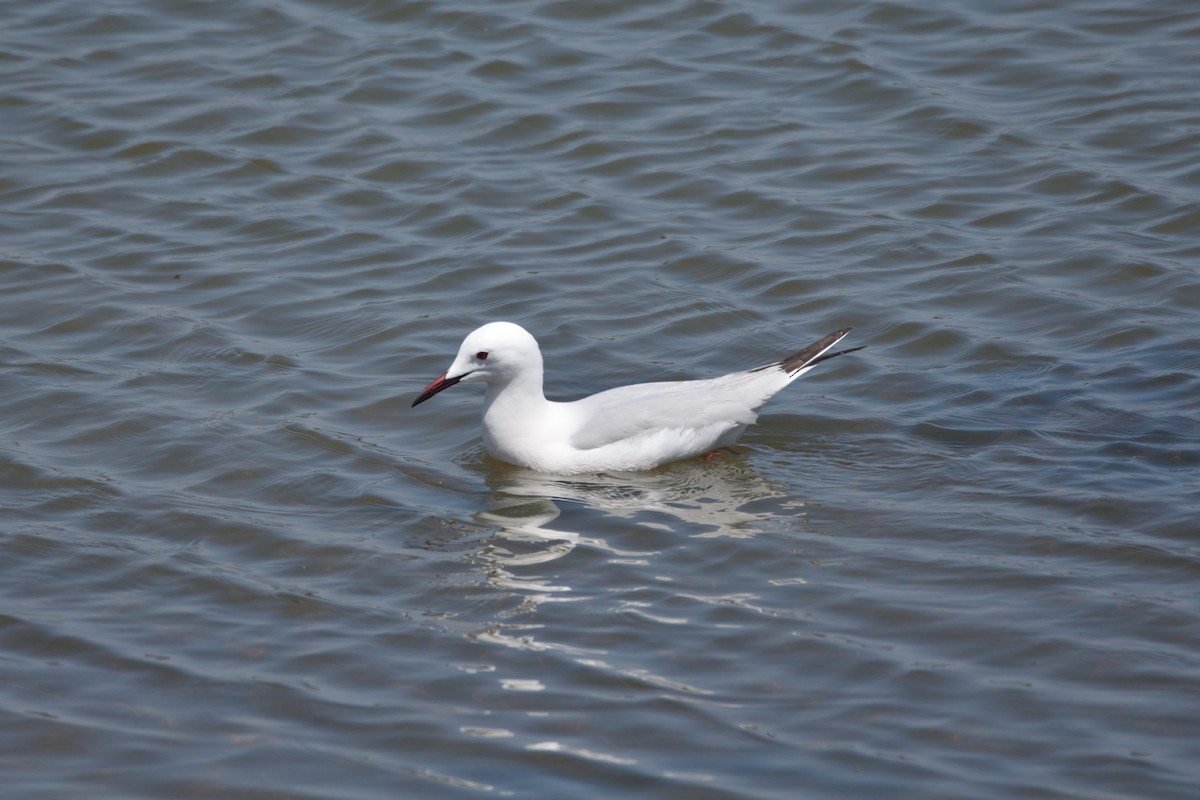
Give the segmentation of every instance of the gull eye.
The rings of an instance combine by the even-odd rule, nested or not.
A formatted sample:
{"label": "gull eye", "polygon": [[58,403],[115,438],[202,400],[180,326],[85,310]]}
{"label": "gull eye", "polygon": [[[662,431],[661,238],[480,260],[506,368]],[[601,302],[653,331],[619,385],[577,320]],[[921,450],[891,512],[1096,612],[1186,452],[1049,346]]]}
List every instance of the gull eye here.
{"label": "gull eye", "polygon": [[488,351],[480,351],[476,353],[476,358],[480,360],[486,360],[489,354]]}

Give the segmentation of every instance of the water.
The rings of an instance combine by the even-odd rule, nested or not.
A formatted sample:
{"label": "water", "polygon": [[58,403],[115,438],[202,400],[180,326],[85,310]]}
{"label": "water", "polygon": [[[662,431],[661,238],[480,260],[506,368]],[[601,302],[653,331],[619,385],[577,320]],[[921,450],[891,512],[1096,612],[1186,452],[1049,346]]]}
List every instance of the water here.
{"label": "water", "polygon": [[[1199,778],[1200,326],[1200,16],[1190,3],[547,3],[53,2],[0,4],[0,714],[0,775],[8,798],[462,798],[1192,798]],[[709,376],[762,363],[847,324],[863,352],[823,365],[775,400],[734,455],[631,476],[543,477],[488,460],[478,440],[479,391],[461,386],[411,410],[414,393],[449,364],[463,334],[491,318],[521,321],[543,341],[551,396],[563,398],[639,380]]]}

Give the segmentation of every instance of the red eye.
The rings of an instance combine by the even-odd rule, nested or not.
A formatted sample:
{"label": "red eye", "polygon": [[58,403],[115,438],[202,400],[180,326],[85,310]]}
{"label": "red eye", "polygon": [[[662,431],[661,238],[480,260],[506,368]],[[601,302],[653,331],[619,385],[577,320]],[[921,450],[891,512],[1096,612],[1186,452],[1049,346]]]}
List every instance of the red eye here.
{"label": "red eye", "polygon": [[476,358],[480,360],[487,360],[489,353],[486,351],[480,351],[476,353]]}

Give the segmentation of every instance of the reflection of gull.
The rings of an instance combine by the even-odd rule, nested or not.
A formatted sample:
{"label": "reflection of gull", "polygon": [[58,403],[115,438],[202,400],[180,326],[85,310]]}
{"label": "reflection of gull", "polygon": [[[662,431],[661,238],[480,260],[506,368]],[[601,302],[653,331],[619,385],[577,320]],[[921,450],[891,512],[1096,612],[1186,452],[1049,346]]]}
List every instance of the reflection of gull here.
{"label": "reflection of gull", "polygon": [[[507,536],[513,534],[546,538],[581,540],[582,534],[545,527],[560,515],[555,501],[575,502],[610,516],[635,520],[636,525],[662,530],[671,526],[637,517],[647,512],[678,518],[689,530],[704,529],[694,536],[751,536],[758,532],[763,521],[772,518],[774,514],[745,510],[752,502],[788,497],[781,487],[771,484],[740,460],[732,459],[723,462],[683,463],[652,472],[556,477],[525,469],[497,465],[488,476],[496,502],[493,510],[480,516],[482,522],[499,525]],[[602,540],[588,539],[588,543],[612,551]]]}
{"label": "reflection of gull", "polygon": [[[593,534],[564,528],[559,503],[576,503],[598,512],[656,530],[672,530],[673,526],[645,518],[648,511],[657,518],[674,517],[695,537],[753,536],[773,514],[743,510],[752,502],[787,497],[784,492],[761,477],[741,461],[732,458],[724,463],[682,464],[649,473],[557,477],[497,463],[487,478],[493,489],[493,507],[476,515],[476,522],[496,529],[496,535],[472,559],[486,567],[487,581],[491,586],[520,594],[524,602],[503,616],[524,614],[547,602],[571,602],[583,599],[557,576],[514,574],[515,568],[545,565],[567,556],[579,545],[591,547],[629,564],[649,564],[657,551],[620,549]],[[500,644],[525,648],[545,647],[534,642],[530,625],[495,625],[480,636]]]}
{"label": "reflection of gull", "polygon": [[[557,477],[493,462],[486,478],[492,490],[491,508],[478,514],[475,521],[497,532],[471,559],[483,568],[488,585],[521,598],[518,606],[506,609],[471,636],[479,641],[524,650],[566,652],[581,665],[622,675],[627,679],[712,702],[709,691],[682,680],[622,664],[619,655],[614,663],[607,651],[547,640],[538,610],[544,604],[595,599],[593,595],[579,593],[563,580],[569,569],[555,564],[581,545],[610,555],[610,562],[652,566],[658,551],[622,549],[595,534],[603,526],[588,523],[589,515],[561,514],[561,504],[577,504],[597,514],[623,520],[618,527],[627,530],[630,525],[661,530],[680,530],[694,536],[752,536],[784,508],[804,505],[760,476],[741,459],[731,458],[702,464],[686,463],[648,473]],[[631,596],[618,600],[616,611],[667,625],[688,624],[687,616],[669,617],[654,613],[649,605]],[[724,596],[679,595],[699,602],[755,608],[756,595],[744,593]],[[769,499],[776,512],[747,510],[753,503]],[[571,529],[572,522],[581,519],[588,529]],[[545,742],[540,747],[558,747],[557,742]],[[661,537],[646,537],[651,542],[662,541]]]}
{"label": "reflection of gull", "polygon": [[[566,556],[582,541],[600,547],[606,546],[602,541],[587,538],[573,532],[556,530],[547,526],[560,515],[559,508],[546,499],[505,498],[488,511],[480,512],[476,518],[479,523],[498,529],[496,537],[471,559],[485,566],[487,583],[495,588],[515,592],[523,598],[522,605],[503,614],[508,617],[529,612],[545,602],[573,602],[584,598],[571,594],[571,586],[551,582],[540,576],[522,576],[512,573],[513,568],[549,563]],[[495,623],[475,635],[478,639],[521,649],[543,649],[547,646],[534,641],[532,631],[542,626]],[[501,546],[500,540],[507,542],[511,547]]]}

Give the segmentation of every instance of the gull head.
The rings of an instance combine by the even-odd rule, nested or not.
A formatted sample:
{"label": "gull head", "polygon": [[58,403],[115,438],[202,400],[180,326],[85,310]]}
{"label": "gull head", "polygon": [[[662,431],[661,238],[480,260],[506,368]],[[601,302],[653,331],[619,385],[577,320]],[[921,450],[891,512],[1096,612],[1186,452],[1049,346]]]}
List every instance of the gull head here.
{"label": "gull head", "polygon": [[519,325],[509,322],[491,322],[475,330],[465,338],[454,361],[446,372],[428,385],[413,402],[413,406],[458,383],[482,382],[495,386],[507,384],[524,375],[535,375],[540,379],[543,364],[540,349],[534,337]]}

